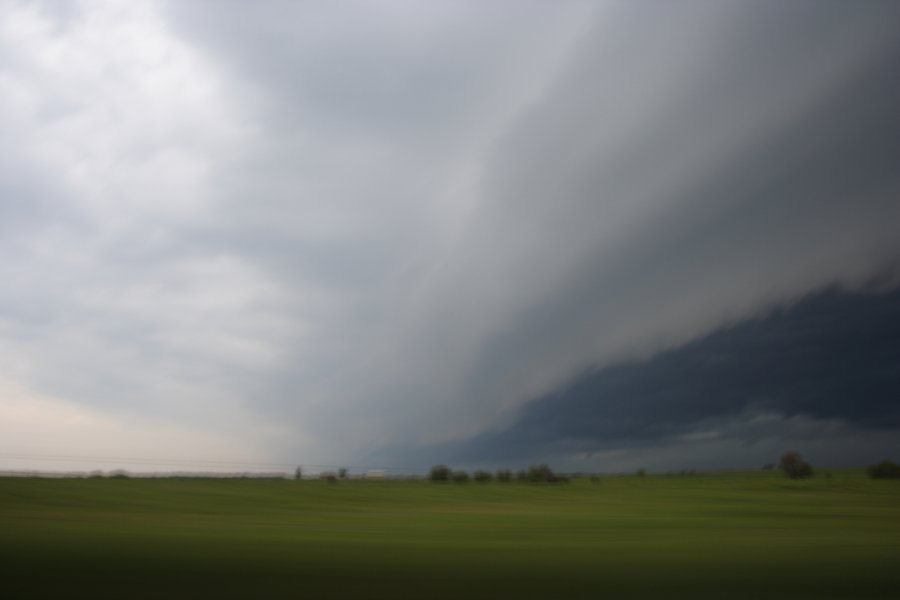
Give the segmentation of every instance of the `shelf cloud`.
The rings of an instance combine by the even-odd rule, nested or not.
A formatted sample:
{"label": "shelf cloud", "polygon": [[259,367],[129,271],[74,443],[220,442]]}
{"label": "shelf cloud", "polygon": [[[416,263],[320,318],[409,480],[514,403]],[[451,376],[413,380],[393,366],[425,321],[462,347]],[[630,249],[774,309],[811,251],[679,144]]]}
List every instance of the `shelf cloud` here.
{"label": "shelf cloud", "polygon": [[[215,439],[216,457],[277,463],[394,465],[453,459],[479,464],[555,459],[580,468],[665,464],[743,464],[800,439],[829,460],[868,435],[874,445],[844,462],[882,459],[869,454],[900,449],[896,404],[900,266],[900,79],[899,4],[890,1],[572,2],[452,2],[220,3],[4,3],[0,11],[0,272],[0,379],[21,392],[0,411],[19,411],[29,395],[61,410],[42,412],[49,421],[101,414],[135,431],[164,424],[198,433],[196,453],[208,458],[202,439]],[[73,432],[72,452],[92,445]],[[235,439],[231,456],[221,440]],[[36,437],[26,451],[42,451]]]}

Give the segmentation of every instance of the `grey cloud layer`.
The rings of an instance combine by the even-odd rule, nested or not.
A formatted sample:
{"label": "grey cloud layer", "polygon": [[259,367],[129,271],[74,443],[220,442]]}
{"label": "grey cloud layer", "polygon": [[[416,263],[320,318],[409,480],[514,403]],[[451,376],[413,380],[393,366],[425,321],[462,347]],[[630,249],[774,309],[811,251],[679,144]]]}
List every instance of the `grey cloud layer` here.
{"label": "grey cloud layer", "polygon": [[[240,3],[172,2],[158,19],[173,45],[169,59],[139,46],[136,81],[179,81],[174,97],[122,93],[122,101],[104,95],[94,122],[98,139],[140,138],[110,145],[128,175],[86,200],[79,188],[46,191],[36,179],[68,181],[37,161],[34,175],[13,166],[14,148],[0,148],[4,216],[26,240],[2,266],[29,272],[0,302],[33,385],[87,404],[195,420],[224,409],[281,432],[258,440],[277,460],[335,461],[468,437],[514,424],[525,406],[587,369],[661,352],[829,285],[860,287],[900,261],[895,223],[900,222],[900,85],[892,70],[900,62],[899,7],[894,2],[472,3],[268,3],[252,9]],[[105,119],[136,99],[161,127],[141,129],[139,119]],[[23,313],[42,302],[44,315],[66,315],[65,320],[25,327]],[[72,217],[55,229],[42,206]],[[85,22],[71,16],[57,24],[61,32]],[[66,94],[42,81],[43,96]],[[36,129],[55,121],[35,113]],[[53,375],[34,369],[40,358]]]}
{"label": "grey cloud layer", "polygon": [[[741,324],[644,361],[622,364],[584,374],[529,406],[510,429],[431,451],[444,460],[499,462],[557,456],[590,468],[616,468],[595,455],[624,447],[657,449],[670,446],[655,458],[643,457],[645,467],[666,462],[672,449],[677,449],[682,467],[739,464],[748,456],[776,458],[779,444],[783,447],[810,446],[831,464],[856,465],[870,463],[900,450],[900,407],[896,401],[900,385],[900,292],[850,293],[832,290],[812,296],[789,308]],[[697,442],[732,443],[729,453],[712,453]],[[830,453],[820,447],[823,440],[831,440]],[[745,449],[756,444],[764,449]]]}
{"label": "grey cloud layer", "polygon": [[406,356],[414,373],[418,355],[431,358],[421,369],[457,372],[453,380],[430,386],[427,380],[411,396],[449,398],[421,411],[438,413],[442,423],[476,415],[486,424],[502,423],[507,409],[556,386],[585,367],[659,351],[836,281],[854,287],[897,260],[898,182],[894,167],[900,152],[896,132],[900,91],[890,73],[900,50],[896,34],[880,11],[853,13],[833,4],[792,12],[770,5],[725,4],[663,15],[644,6],[601,13],[569,65],[535,107],[500,142],[482,174],[482,202],[446,255],[446,273],[429,293],[423,327]]}

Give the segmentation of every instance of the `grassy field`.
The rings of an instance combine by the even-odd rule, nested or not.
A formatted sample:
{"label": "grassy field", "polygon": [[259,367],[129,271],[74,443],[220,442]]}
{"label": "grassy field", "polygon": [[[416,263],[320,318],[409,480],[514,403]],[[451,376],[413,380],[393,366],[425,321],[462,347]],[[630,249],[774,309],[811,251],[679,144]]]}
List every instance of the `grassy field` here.
{"label": "grassy field", "polygon": [[832,477],[793,482],[773,472],[680,476],[612,477],[561,484],[436,484],[420,481],[305,481],[0,478],[0,570],[5,598],[526,598],[900,598],[900,481],[871,481],[858,471],[834,471]]}

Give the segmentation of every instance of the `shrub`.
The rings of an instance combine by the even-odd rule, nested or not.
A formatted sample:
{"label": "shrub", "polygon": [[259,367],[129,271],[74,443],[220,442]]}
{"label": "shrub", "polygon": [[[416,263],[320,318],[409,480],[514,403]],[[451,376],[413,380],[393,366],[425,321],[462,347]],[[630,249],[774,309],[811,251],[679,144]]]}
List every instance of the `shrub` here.
{"label": "shrub", "polygon": [[489,471],[481,470],[476,470],[473,475],[473,479],[478,482],[485,483],[489,482],[493,479],[493,475]]}
{"label": "shrub", "polygon": [[465,483],[469,481],[469,475],[466,471],[458,470],[452,472],[452,478],[454,482],[459,483]]}
{"label": "shrub", "polygon": [[867,470],[870,477],[878,479],[900,479],[900,466],[889,460],[885,460],[878,464],[870,466]]}
{"label": "shrub", "polygon": [[432,467],[429,475],[429,480],[436,482],[445,482],[450,480],[451,474],[451,470],[445,465],[437,465]]}
{"label": "shrub", "polygon": [[533,465],[528,468],[527,475],[528,482],[544,482],[551,481],[553,477],[553,473],[549,466],[545,464]]}
{"label": "shrub", "polygon": [[779,464],[779,468],[783,470],[787,476],[793,479],[799,479],[811,477],[813,474],[813,469],[811,465],[803,460],[800,454],[796,452],[790,451],[783,455]]}
{"label": "shrub", "polygon": [[560,483],[569,482],[567,477],[555,474],[549,466],[545,464],[534,465],[529,468],[525,475],[526,480],[533,483]]}

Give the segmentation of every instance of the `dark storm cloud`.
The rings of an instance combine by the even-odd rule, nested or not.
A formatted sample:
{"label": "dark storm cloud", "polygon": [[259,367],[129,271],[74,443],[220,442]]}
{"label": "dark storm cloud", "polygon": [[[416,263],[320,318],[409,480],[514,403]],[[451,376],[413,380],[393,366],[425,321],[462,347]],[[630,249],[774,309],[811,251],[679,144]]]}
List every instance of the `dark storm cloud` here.
{"label": "dark storm cloud", "polygon": [[[296,368],[273,374],[262,386],[262,406],[328,432],[349,428],[373,450],[397,436],[426,443],[464,437],[512,422],[523,403],[555,389],[586,369],[655,354],[830,285],[858,287],[900,259],[894,224],[900,220],[898,161],[900,157],[900,84],[892,74],[900,56],[895,3],[603,3],[585,18],[575,42],[522,101],[491,108],[492,76],[522,69],[515,52],[544,15],[533,4],[511,28],[500,27],[508,4],[473,21],[468,9],[423,11],[407,22],[391,11],[343,4],[317,15],[292,7],[277,24],[263,14],[247,19],[234,5],[207,21],[204,11],[173,5],[176,25],[229,64],[252,98],[261,91],[269,134],[224,175],[220,243],[238,245],[296,295],[309,295],[310,284],[330,300],[316,307],[310,334],[287,346]],[[492,122],[496,126],[485,140],[472,133]],[[434,77],[454,93],[435,94]],[[303,145],[309,135],[323,143],[315,149]]]}
{"label": "dark storm cloud", "polygon": [[[219,432],[252,431],[242,438],[279,461],[382,460],[402,464],[411,452],[507,429],[509,453],[557,447],[558,434],[569,427],[562,390],[583,373],[646,360],[830,287],[856,291],[900,263],[900,171],[899,3],[798,0],[791,2],[269,2],[251,6],[238,2],[82,3],[68,17],[25,3],[0,6],[1,216],[6,237],[0,271],[11,284],[0,295],[0,352],[12,380],[86,408],[186,420]],[[668,415],[657,427],[696,436],[705,411],[707,430],[750,438],[771,413],[742,414],[728,401],[687,404],[682,421]],[[830,413],[785,412],[780,427],[822,437],[833,422],[870,427],[836,405]],[[624,448],[655,437],[627,410],[619,421],[595,423]],[[786,401],[757,402],[749,410],[782,410]],[[539,405],[546,433],[531,412]]]}
{"label": "dark storm cloud", "polygon": [[791,308],[734,326],[643,362],[618,365],[582,375],[569,384],[529,405],[515,424],[503,432],[481,436],[447,454],[468,461],[603,450],[632,445],[657,445],[733,421],[744,421],[743,425],[726,432],[746,444],[768,436],[780,437],[784,445],[794,443],[797,432],[767,420],[754,428],[751,423],[761,415],[776,415],[782,419],[801,417],[821,421],[835,420],[862,429],[892,431],[896,436],[900,423],[900,291],[876,294],[854,294],[831,290],[806,299]]}
{"label": "dark storm cloud", "polygon": [[[566,69],[498,144],[483,173],[484,200],[449,253],[451,276],[437,284],[428,333],[419,337],[418,355],[438,343],[465,354],[465,363],[441,415],[449,421],[468,411],[491,421],[490,409],[549,391],[586,367],[659,352],[834,283],[854,287],[895,264],[900,253],[895,224],[900,221],[900,134],[900,81],[891,74],[900,57],[896,4],[865,4],[861,10],[843,3],[673,3],[616,5],[599,15]],[[419,396],[444,392],[420,389]]]}

